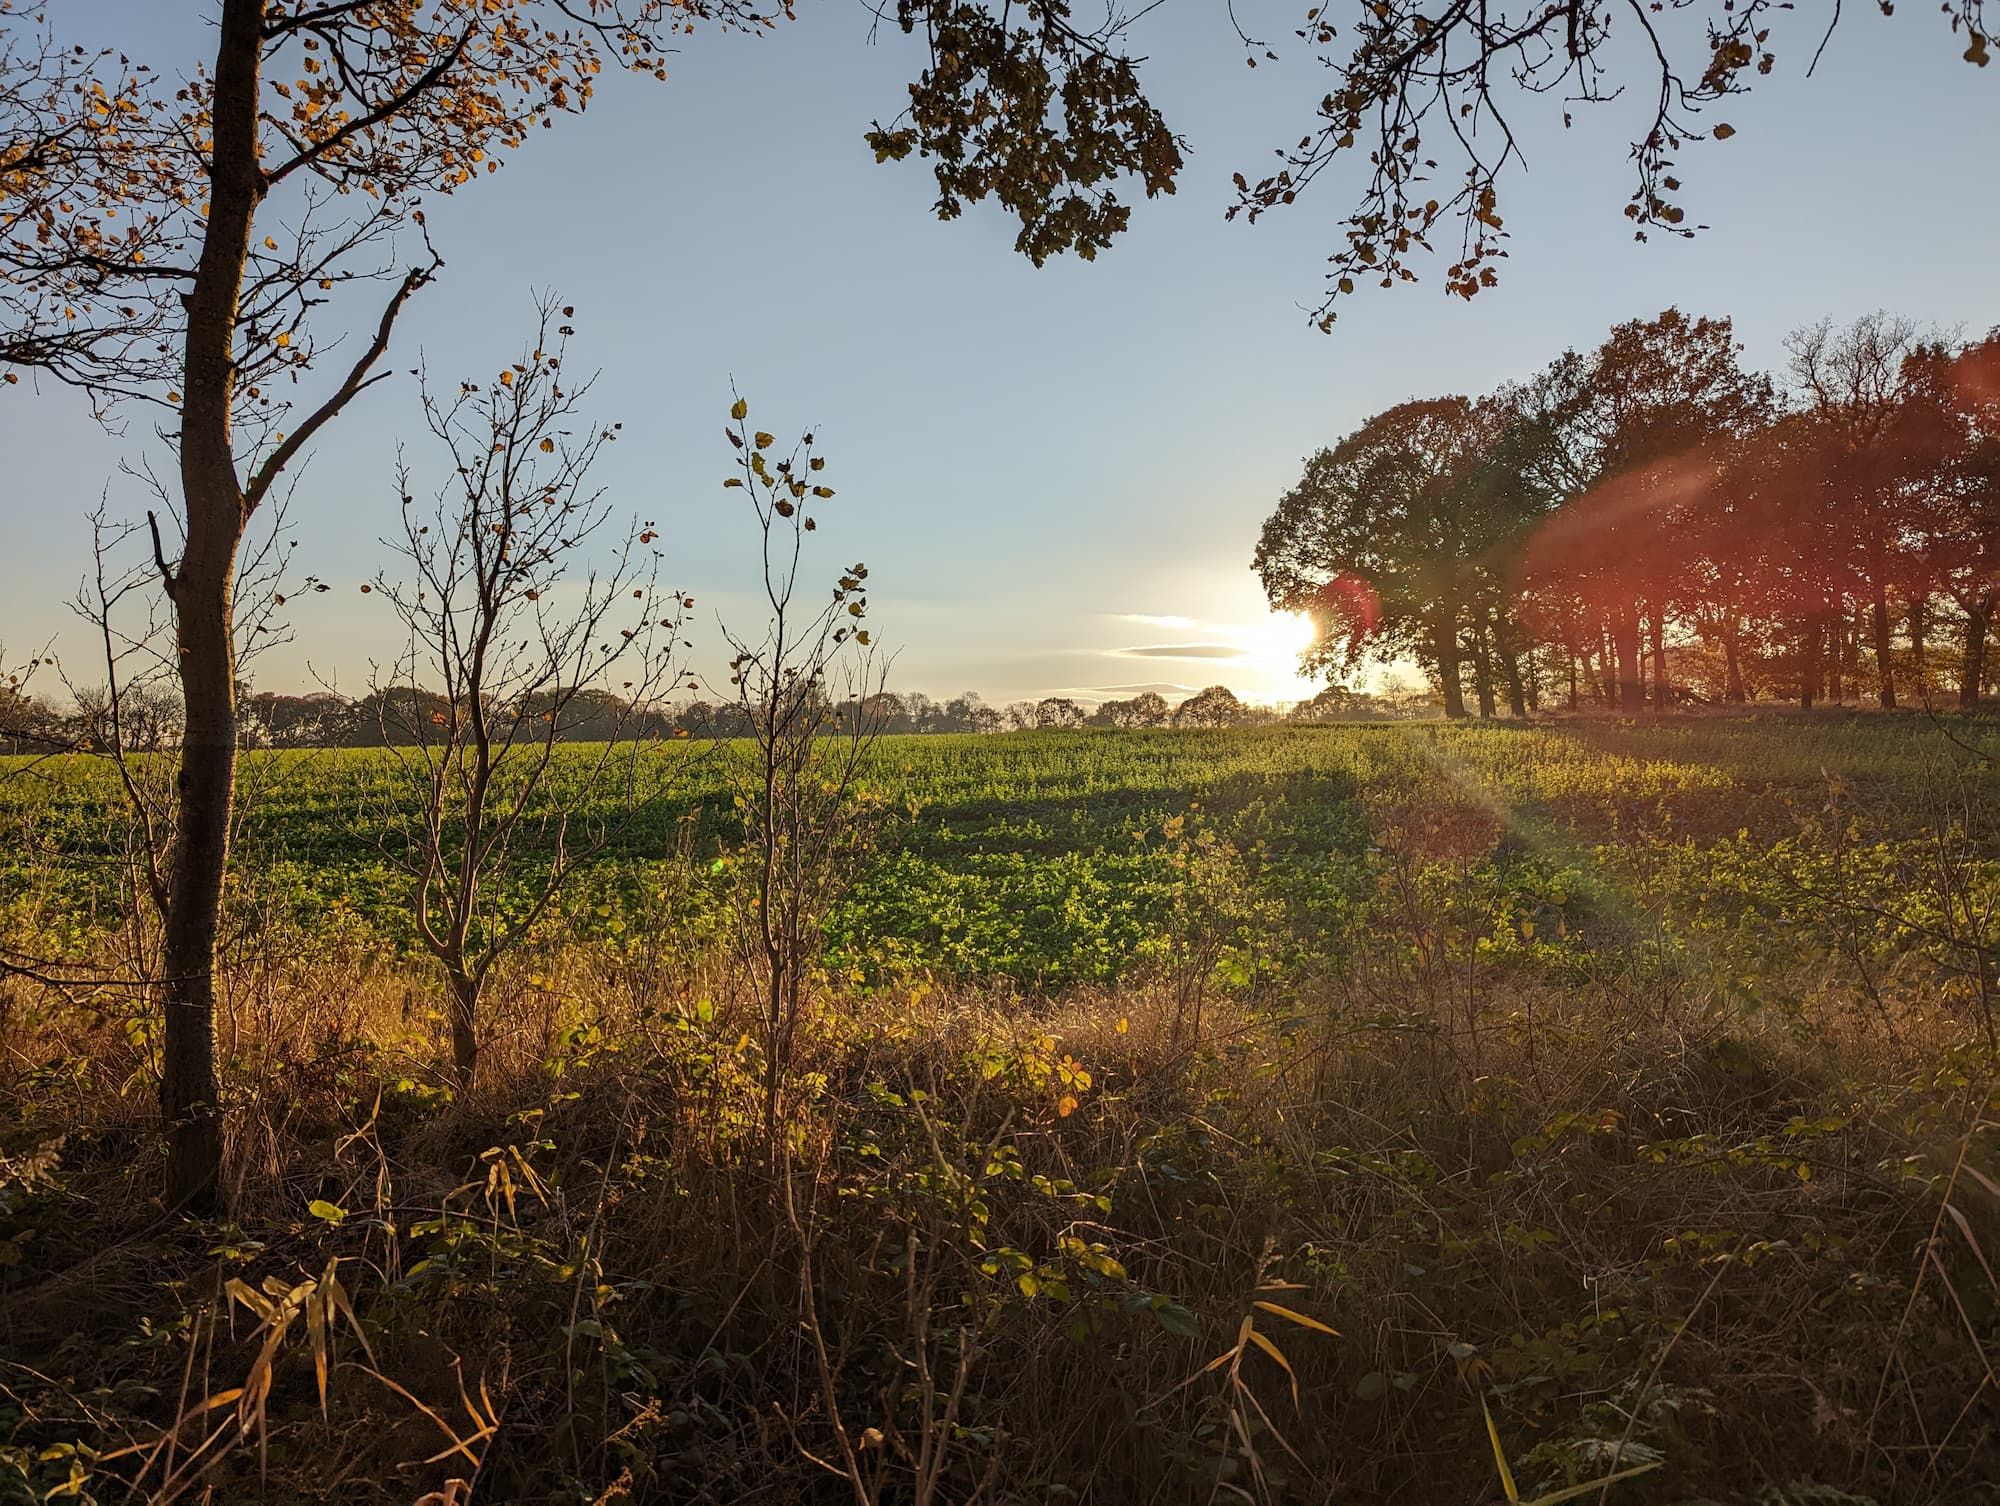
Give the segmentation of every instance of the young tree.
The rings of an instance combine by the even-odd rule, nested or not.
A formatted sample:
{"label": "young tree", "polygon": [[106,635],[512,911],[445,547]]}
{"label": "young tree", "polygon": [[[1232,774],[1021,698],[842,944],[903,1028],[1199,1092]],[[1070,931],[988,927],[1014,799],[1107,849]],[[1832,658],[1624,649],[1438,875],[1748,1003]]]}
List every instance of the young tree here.
{"label": "young tree", "polygon": [[[826,600],[809,603],[801,594],[805,536],[816,531],[818,510],[835,492],[822,478],[826,463],[808,432],[785,458],[770,462],[775,436],[748,428],[747,403],[739,398],[731,410],[728,438],[738,453],[738,469],[724,484],[746,492],[759,534],[761,574],[768,615],[760,638],[723,630],[732,651],[730,686],[748,732],[747,757],[729,762],[744,830],[736,911],[738,957],[758,988],[765,1075],[764,1128],[773,1157],[799,1027],[810,1006],[825,922],[868,848],[878,811],[860,787],[864,760],[880,729],[862,711],[882,692],[883,672],[870,651],[865,564],[843,570]],[[841,701],[858,714],[840,716]]]}
{"label": "young tree", "polygon": [[398,464],[403,532],[389,546],[399,558],[399,578],[379,574],[372,588],[400,621],[407,644],[386,681],[426,692],[378,699],[384,741],[408,779],[385,823],[410,878],[415,930],[447,977],[452,1074],[462,1091],[476,1080],[482,988],[496,963],[525,939],[579,867],[604,847],[618,816],[656,792],[645,756],[656,744],[635,723],[656,694],[673,684],[686,597],[658,589],[656,531],[637,522],[600,552],[613,510],[589,472],[617,430],[582,418],[593,380],[565,374],[571,311],[546,300],[524,355],[488,383],[464,382],[446,399],[425,388],[422,412],[451,471],[428,508],[416,506],[410,466]]}

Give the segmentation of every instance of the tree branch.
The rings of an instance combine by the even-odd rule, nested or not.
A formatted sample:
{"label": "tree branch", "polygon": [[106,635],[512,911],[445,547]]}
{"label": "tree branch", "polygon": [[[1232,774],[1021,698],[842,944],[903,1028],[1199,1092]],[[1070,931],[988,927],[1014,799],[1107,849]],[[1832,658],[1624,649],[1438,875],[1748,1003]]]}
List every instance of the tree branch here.
{"label": "tree branch", "polygon": [[432,88],[459,62],[473,34],[469,31],[460,36],[449,52],[405,89],[367,113],[347,123],[316,145],[300,153],[266,176],[266,186],[274,186],[295,171],[318,162],[356,136],[404,112],[413,101]]}
{"label": "tree branch", "polygon": [[430,265],[411,269],[382,313],[375,335],[338,389],[300,424],[261,465],[245,490],[245,513],[254,511],[284,468],[327,422],[339,414],[353,397],[388,373],[369,376],[370,370],[386,352],[394,324],[408,298],[428,282],[442,262],[434,253]]}

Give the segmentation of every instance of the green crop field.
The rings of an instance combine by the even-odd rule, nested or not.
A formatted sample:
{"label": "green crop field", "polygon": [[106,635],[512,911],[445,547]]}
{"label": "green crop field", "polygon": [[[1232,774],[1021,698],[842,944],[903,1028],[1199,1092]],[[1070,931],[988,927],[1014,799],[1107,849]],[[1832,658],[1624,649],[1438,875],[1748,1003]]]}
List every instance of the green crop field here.
{"label": "green crop field", "polygon": [[[1588,721],[1528,727],[1391,724],[1178,732],[1065,732],[888,738],[875,745],[866,783],[882,813],[872,857],[829,927],[828,956],[835,970],[865,984],[912,973],[1046,989],[1122,980],[1147,962],[1174,902],[1179,845],[1204,832],[1232,848],[1243,908],[1259,912],[1236,961],[1238,974],[1283,985],[1340,956],[1356,911],[1412,812],[1461,828],[1409,840],[1464,844],[1465,871],[1505,892],[1504,918],[1541,931],[1515,943],[1577,950],[1629,932],[1641,915],[1683,939],[1727,927],[1808,924],[1821,908],[1811,898],[1839,836],[1845,881],[1907,886],[1937,834],[2000,791],[1974,746],[1993,737],[1986,723],[1859,715],[1807,719],[1773,716],[1647,724]],[[234,897],[258,925],[406,951],[413,941],[391,818],[409,799],[395,756],[384,750],[262,753],[246,757]],[[603,800],[586,810],[603,843],[545,933],[616,947],[671,927],[692,938],[712,937],[726,902],[736,823],[729,779],[735,746],[675,743],[645,755],[635,810]],[[5,898],[78,946],[130,909],[122,797],[110,764],[73,756],[16,766],[0,787],[0,812],[28,835],[0,858]],[[515,888],[534,877],[533,841]]]}

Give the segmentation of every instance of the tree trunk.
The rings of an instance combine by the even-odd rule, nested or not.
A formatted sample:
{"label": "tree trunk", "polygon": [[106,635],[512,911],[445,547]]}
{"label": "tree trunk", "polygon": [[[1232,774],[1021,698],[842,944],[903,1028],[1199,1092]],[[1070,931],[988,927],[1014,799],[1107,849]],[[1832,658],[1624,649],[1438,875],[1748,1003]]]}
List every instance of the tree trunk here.
{"label": "tree trunk", "polygon": [[1626,602],[1618,608],[1613,625],[1613,645],[1616,658],[1617,687],[1615,705],[1621,712],[1636,715],[1643,711],[1645,700],[1641,662],[1639,618],[1635,607]]}
{"label": "tree trunk", "polygon": [[1871,609],[1873,648],[1877,671],[1879,706],[1884,709],[1894,709],[1897,705],[1891,659],[1892,647],[1889,612],[1885,588],[1878,573],[1874,586]]}
{"label": "tree trunk", "polygon": [[1494,692],[1491,636],[1488,624],[1483,619],[1475,622],[1473,641],[1475,685],[1479,714],[1482,719],[1491,719],[1495,715],[1496,705]]}
{"label": "tree trunk", "polygon": [[1437,674],[1446,717],[1460,720],[1466,716],[1460,672],[1459,655],[1456,633],[1455,613],[1446,609],[1438,609],[1431,616],[1431,648],[1437,663]]}
{"label": "tree trunk", "polygon": [[255,142],[265,0],[225,0],[219,29],[213,91],[213,152],[207,224],[194,282],[188,295],[180,458],[187,533],[182,558],[167,580],[177,627],[178,667],[187,708],[178,784],[179,805],[163,927],[161,1107],[167,1146],[165,1197],[169,1206],[207,1213],[219,1206],[223,1124],[214,1060],[215,950],[232,818],[237,739],[233,596],[237,551],[247,516],[233,452],[231,418],[235,381],[233,341],[252,221],[265,188]]}
{"label": "tree trunk", "polygon": [[1532,647],[1526,652],[1527,672],[1523,673],[1523,655],[1509,643],[1503,657],[1503,667],[1508,696],[1510,712],[1516,718],[1525,719],[1531,711],[1538,710],[1538,695]]}
{"label": "tree trunk", "polygon": [[1912,649],[1913,669],[1920,697],[1928,699],[1930,684],[1927,660],[1928,610],[1928,591],[1917,590],[1912,592],[1908,605],[1907,624]]}
{"label": "tree trunk", "polygon": [[1821,696],[1823,689],[1821,651],[1824,638],[1823,623],[1816,617],[1808,617],[1799,629],[1800,659],[1800,701],[1802,710],[1810,711]]}
{"label": "tree trunk", "polygon": [[1979,707],[1982,700],[1988,634],[1995,597],[1989,594],[1977,598],[1967,605],[1959,691],[1959,706],[1968,709]]}
{"label": "tree trunk", "polygon": [[1740,620],[1732,612],[1722,635],[1727,677],[1727,697],[1732,704],[1743,705],[1746,699],[1745,688],[1741,670],[1739,641],[1741,630]]}
{"label": "tree trunk", "polygon": [[1665,608],[1655,608],[1651,625],[1654,693],[1655,709],[1664,712],[1671,708],[1672,689],[1667,667],[1665,640]]}
{"label": "tree trunk", "polygon": [[450,977],[449,1022],[451,1034],[453,1073],[456,1087],[461,1094],[468,1092],[475,1083],[478,1055],[477,1026],[477,1007],[480,988],[478,980],[458,972]]}

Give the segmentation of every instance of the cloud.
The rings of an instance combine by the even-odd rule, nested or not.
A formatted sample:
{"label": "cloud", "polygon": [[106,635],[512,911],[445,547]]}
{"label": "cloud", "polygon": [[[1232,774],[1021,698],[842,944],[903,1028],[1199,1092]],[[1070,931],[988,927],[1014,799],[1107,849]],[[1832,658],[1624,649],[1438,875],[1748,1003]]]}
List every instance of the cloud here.
{"label": "cloud", "polygon": [[1238,645],[1214,643],[1192,643],[1137,646],[1112,651],[1121,655],[1150,658],[1199,660],[1240,660],[1245,657],[1243,648]]}
{"label": "cloud", "polygon": [[1131,622],[1154,627],[1183,631],[1201,626],[1196,620],[1182,615],[1166,614],[1118,613],[1108,614],[1117,620]]}

